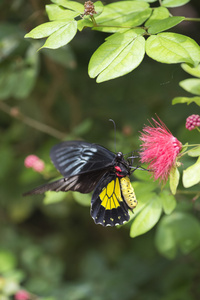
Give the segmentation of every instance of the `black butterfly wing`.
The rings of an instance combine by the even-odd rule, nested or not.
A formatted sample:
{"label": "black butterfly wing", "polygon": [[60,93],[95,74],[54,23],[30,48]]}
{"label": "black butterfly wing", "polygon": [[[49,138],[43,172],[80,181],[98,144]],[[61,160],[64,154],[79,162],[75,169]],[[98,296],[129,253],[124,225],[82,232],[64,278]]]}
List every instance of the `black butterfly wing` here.
{"label": "black butterfly wing", "polygon": [[70,190],[71,191],[77,191],[81,193],[88,193],[94,190],[95,187],[105,172],[104,170],[98,170],[100,171],[95,171],[81,174],[70,177],[60,179],[40,186],[30,191],[23,194],[24,196],[34,194],[43,194],[44,192],[51,191],[55,191],[57,192],[62,191],[66,192]]}
{"label": "black butterfly wing", "polygon": [[107,171],[113,164],[115,158],[115,154],[110,151],[102,146],[81,141],[67,141],[56,145],[51,149],[50,156],[53,163],[57,169],[64,177],[56,181],[45,184],[34,189],[24,194],[25,195],[37,194],[41,194],[47,191],[78,191],[82,193],[88,193],[92,191],[95,187],[100,179]]}
{"label": "black butterfly wing", "polygon": [[125,222],[129,220],[130,217],[128,211],[129,207],[125,201],[121,191],[120,182],[120,178],[112,174],[106,173],[100,180],[97,186],[94,191],[92,198],[91,205],[91,215],[94,220],[95,224],[100,224],[104,226],[110,226],[121,225]]}
{"label": "black butterfly wing", "polygon": [[110,151],[102,146],[81,141],[66,141],[54,146],[51,150],[50,155],[52,161],[55,166],[60,173],[65,177],[69,177],[102,169],[105,169],[111,166],[115,158],[115,154]]}

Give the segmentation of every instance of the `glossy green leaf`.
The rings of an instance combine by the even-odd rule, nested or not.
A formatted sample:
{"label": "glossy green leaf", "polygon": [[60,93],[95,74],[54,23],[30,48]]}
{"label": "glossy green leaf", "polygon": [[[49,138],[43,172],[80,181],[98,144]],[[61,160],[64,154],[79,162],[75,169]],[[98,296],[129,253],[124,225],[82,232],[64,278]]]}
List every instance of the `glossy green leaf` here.
{"label": "glossy green leaf", "polygon": [[103,11],[104,10],[104,6],[102,2],[100,1],[96,1],[95,3],[94,1],[94,6],[96,14],[94,16],[95,18],[100,15]]}
{"label": "glossy green leaf", "polygon": [[168,191],[167,190],[163,190],[160,194],[161,199],[162,201],[163,209],[165,213],[166,214],[168,215],[172,213],[172,212],[176,207],[176,200],[174,196]]}
{"label": "glossy green leaf", "polygon": [[68,23],[64,26],[63,26],[55,32],[52,34],[47,39],[45,43],[41,48],[45,48],[56,49],[65,45],[71,41],[76,34],[77,30],[77,22],[75,21],[73,21]]}
{"label": "glossy green leaf", "polygon": [[163,6],[170,7],[176,7],[181,6],[189,2],[191,0],[163,0],[162,3]]}
{"label": "glossy green leaf", "polygon": [[131,237],[135,237],[140,235],[143,234],[151,229],[157,223],[160,218],[162,211],[162,204],[161,199],[157,196],[153,196],[155,197],[150,199],[150,200],[144,207],[140,212],[135,218],[132,225],[131,224],[130,235]]}
{"label": "glossy green leaf", "polygon": [[66,22],[62,21],[55,21],[51,22],[48,22],[40,25],[36,27],[24,36],[26,37],[24,38],[32,38],[36,39],[43,38],[47,37],[55,32],[61,28],[66,25]]}
{"label": "glossy green leaf", "polygon": [[44,204],[48,205],[49,204],[57,203],[64,200],[66,197],[66,193],[62,192],[61,192],[47,191],[49,192],[45,192],[44,203]]}
{"label": "glossy green leaf", "polygon": [[195,67],[192,67],[187,64],[181,64],[182,69],[191,75],[195,76],[200,78],[200,64]]}
{"label": "glossy green leaf", "polygon": [[195,66],[199,63],[200,59],[200,47],[195,41],[190,38],[186,36],[174,33],[159,33],[161,34],[151,36],[147,39],[146,44],[146,51],[147,55],[156,60],[163,63],[177,63],[186,62],[191,64]]}
{"label": "glossy green leaf", "polygon": [[170,215],[164,216],[158,226],[156,234],[156,245],[160,253],[171,260],[175,257],[178,250],[179,249],[185,254],[189,253],[198,246],[200,245],[200,223],[191,215],[187,213],[181,212],[175,212]]}
{"label": "glossy green leaf", "polygon": [[89,65],[89,75],[92,79],[98,75],[97,82],[101,82],[122,76],[130,72],[138,66],[141,62],[144,56],[145,50],[145,39],[141,35],[144,31],[141,29],[132,29],[134,30],[129,30],[123,33],[116,33],[109,37],[95,52],[92,56]]}
{"label": "glossy green leaf", "polygon": [[188,151],[188,155],[192,157],[195,157],[200,156],[200,146],[196,146],[198,147],[195,147],[192,149]]}
{"label": "glossy green leaf", "polygon": [[96,18],[96,20],[97,24],[102,25],[107,25],[111,26],[118,25],[125,26],[128,22],[128,24],[131,22],[132,18],[136,17],[137,19],[137,14],[144,11],[149,8],[149,4],[144,2],[136,1],[119,1],[107,5],[105,6],[103,11],[101,15]]}
{"label": "glossy green leaf", "polygon": [[177,188],[179,183],[180,178],[180,174],[177,167],[173,167],[170,172],[169,180],[170,188],[171,191],[174,196],[176,193]]}
{"label": "glossy green leaf", "polygon": [[68,21],[72,20],[77,16],[80,14],[78,12],[66,9],[63,8],[55,4],[49,4],[51,5],[46,5],[46,11],[50,21],[54,21],[59,20],[59,21],[63,20]]}
{"label": "glossy green leaf", "polygon": [[182,22],[185,18],[186,17],[180,17],[176,16],[178,17],[169,17],[165,19],[160,20],[156,22],[149,26],[148,33],[153,34],[155,34],[164,31],[173,27]]}
{"label": "glossy green leaf", "polygon": [[200,97],[177,97],[173,99],[172,102],[173,106],[175,104],[181,103],[185,103],[189,104],[193,102],[195,102],[199,107],[200,105]]}
{"label": "glossy green leaf", "polygon": [[91,194],[82,194],[78,192],[73,192],[73,196],[76,201],[77,202],[82,205],[85,206],[90,206],[91,204]]}
{"label": "glossy green leaf", "polygon": [[56,4],[72,10],[78,12],[79,12],[79,14],[83,13],[84,11],[84,5],[80,3],[75,1],[61,0],[51,0],[52,2]]}
{"label": "glossy green leaf", "polygon": [[183,184],[185,188],[188,188],[194,185],[199,183],[200,181],[200,157],[199,157],[195,164],[194,164],[183,171]]}
{"label": "glossy green leaf", "polygon": [[151,3],[158,1],[156,0],[137,0],[140,1]]}
{"label": "glossy green leaf", "polygon": [[146,27],[147,25],[147,27],[154,24],[155,23],[156,23],[161,20],[164,19],[168,18],[170,15],[169,10],[167,8],[163,7],[156,7],[153,11],[151,16],[147,21],[145,24]]}
{"label": "glossy green leaf", "polygon": [[187,79],[180,82],[179,84],[182,88],[188,92],[193,93],[191,94],[199,95],[200,97],[200,79],[193,78],[191,79]]}
{"label": "glossy green leaf", "polygon": [[[94,27],[93,29],[97,31],[108,32],[121,32],[127,30],[126,26],[127,28],[128,26],[132,27],[139,26],[145,22],[151,14],[152,10],[153,9],[148,8],[140,12],[135,12],[131,14],[122,16],[122,17],[117,18],[114,22],[112,21],[111,20],[109,24],[106,20],[105,23],[104,22],[100,22],[100,26],[98,20],[97,18],[98,27]],[[115,27],[115,26],[119,26],[120,27]],[[109,26],[109,27],[107,26],[108,24]],[[112,26],[113,24],[113,28]]]}
{"label": "glossy green leaf", "polygon": [[84,18],[77,21],[77,28],[80,32],[81,31],[85,28],[88,27],[93,27],[93,24],[91,20],[90,19],[86,19]]}

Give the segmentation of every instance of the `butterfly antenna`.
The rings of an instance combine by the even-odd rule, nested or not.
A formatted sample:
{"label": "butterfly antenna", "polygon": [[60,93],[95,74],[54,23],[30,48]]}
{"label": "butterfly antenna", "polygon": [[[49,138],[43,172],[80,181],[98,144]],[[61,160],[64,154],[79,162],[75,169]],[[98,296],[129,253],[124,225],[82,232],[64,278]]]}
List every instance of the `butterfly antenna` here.
{"label": "butterfly antenna", "polygon": [[116,125],[113,119],[109,119],[109,122],[110,120],[113,124],[114,128],[114,134],[115,132],[114,139],[114,144],[115,154],[117,152],[116,149]]}

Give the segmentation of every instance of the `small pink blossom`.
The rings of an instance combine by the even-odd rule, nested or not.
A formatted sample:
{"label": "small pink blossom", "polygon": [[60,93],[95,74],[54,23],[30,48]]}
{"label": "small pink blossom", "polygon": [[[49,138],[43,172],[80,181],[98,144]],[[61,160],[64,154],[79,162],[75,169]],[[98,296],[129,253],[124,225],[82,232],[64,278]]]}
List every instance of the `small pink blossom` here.
{"label": "small pink blossom", "polygon": [[192,114],[194,115],[189,116],[186,120],[186,129],[190,130],[190,131],[196,128],[196,127],[200,127],[200,116],[198,115]]}
{"label": "small pink blossom", "polygon": [[39,159],[36,155],[28,155],[25,159],[24,164],[26,168],[32,168],[33,166]]}
{"label": "small pink blossom", "polygon": [[44,162],[38,157],[35,155],[28,155],[25,159],[24,164],[26,168],[33,168],[35,171],[40,173],[41,172],[44,170],[45,166]]}
{"label": "small pink blossom", "polygon": [[45,166],[43,161],[39,159],[39,160],[34,163],[32,167],[36,172],[40,172],[39,173],[43,171]]}
{"label": "small pink blossom", "polygon": [[23,290],[19,290],[15,295],[15,300],[29,300],[30,299],[30,295],[27,291]]}
{"label": "small pink blossom", "polygon": [[155,180],[159,179],[165,182],[168,178],[172,167],[176,165],[176,161],[177,157],[181,150],[182,146],[181,142],[175,137],[171,133],[164,123],[159,119],[160,123],[152,118],[154,124],[150,124],[150,126],[145,126],[141,135],[140,140],[144,143],[142,143],[140,152],[141,162],[149,164],[148,168],[153,174]]}

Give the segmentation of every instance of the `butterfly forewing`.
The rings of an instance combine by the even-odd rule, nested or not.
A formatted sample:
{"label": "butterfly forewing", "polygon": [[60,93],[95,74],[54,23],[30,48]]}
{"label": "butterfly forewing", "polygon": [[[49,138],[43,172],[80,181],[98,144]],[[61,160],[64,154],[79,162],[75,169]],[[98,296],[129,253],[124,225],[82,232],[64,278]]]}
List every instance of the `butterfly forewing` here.
{"label": "butterfly forewing", "polygon": [[54,146],[51,150],[50,155],[52,161],[59,172],[65,177],[69,177],[80,174],[97,170],[104,169],[112,165],[113,161],[115,158],[115,154],[110,151],[102,146],[81,141],[67,141]]}
{"label": "butterfly forewing", "polygon": [[120,225],[129,220],[130,217],[128,211],[129,208],[127,204],[124,200],[124,198],[121,192],[120,184],[120,180],[117,176],[106,173],[99,182],[94,192],[92,197],[91,208],[91,215],[95,222],[95,223],[100,224],[104,226],[111,226]]}

